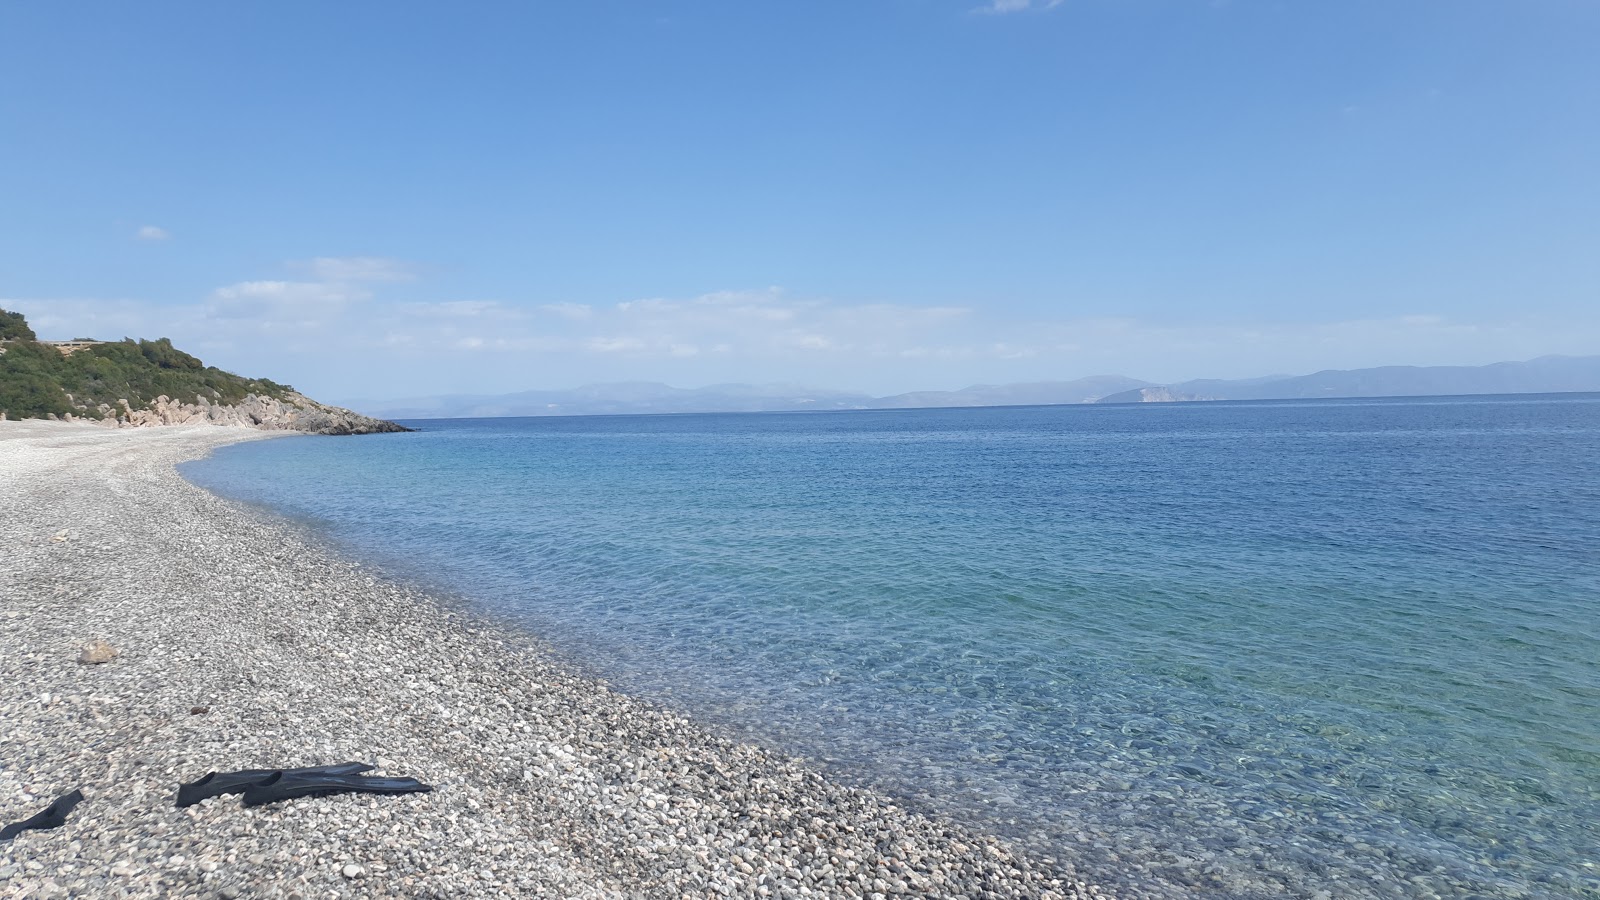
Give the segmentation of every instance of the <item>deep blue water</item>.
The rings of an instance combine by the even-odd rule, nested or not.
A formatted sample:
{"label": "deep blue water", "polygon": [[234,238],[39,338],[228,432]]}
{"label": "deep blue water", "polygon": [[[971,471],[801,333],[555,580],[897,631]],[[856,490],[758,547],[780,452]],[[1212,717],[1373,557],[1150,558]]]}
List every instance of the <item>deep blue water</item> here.
{"label": "deep blue water", "polygon": [[424,421],[418,434],[342,439],[300,438],[236,445],[184,470],[197,483],[319,523],[350,550],[397,570],[447,584],[497,612],[511,612],[615,683],[1075,859],[1096,878],[1157,894],[1253,897],[1600,897],[1600,552],[1600,395],[1538,397]]}

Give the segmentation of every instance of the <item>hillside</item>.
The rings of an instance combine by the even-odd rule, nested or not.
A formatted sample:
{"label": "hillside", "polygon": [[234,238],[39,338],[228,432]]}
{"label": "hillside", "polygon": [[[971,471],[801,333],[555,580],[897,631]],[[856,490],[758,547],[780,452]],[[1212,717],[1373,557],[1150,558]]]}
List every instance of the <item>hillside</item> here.
{"label": "hillside", "polygon": [[312,401],[285,385],[264,379],[248,379],[204,364],[201,360],[174,347],[169,339],[104,341],[84,339],[62,342],[39,341],[21,314],[0,310],[0,419],[52,418],[89,420],[112,426],[183,424],[204,422],[326,434],[351,434],[405,431],[404,427]]}
{"label": "hillside", "polygon": [[974,385],[957,390],[918,391],[887,396],[785,384],[722,384],[692,389],[640,382],[589,385],[573,389],[528,391],[503,394],[461,394],[393,400],[367,400],[361,405],[379,414],[405,418],[428,418],[885,409],[1242,400],[1339,398],[1584,392],[1600,392],[1600,357],[1550,357],[1478,366],[1390,366],[1350,370],[1328,370],[1301,376],[1273,375],[1242,379],[1202,379],[1163,385],[1119,375],[1103,375],[1064,381]]}
{"label": "hillside", "polygon": [[1149,385],[1147,381],[1117,375],[1083,377],[1072,381],[1033,382],[998,385],[976,385],[956,391],[921,391],[874,399],[868,403],[871,408],[885,409],[908,408],[1011,406],[1077,404],[1094,402],[1107,395]]}
{"label": "hillside", "polygon": [[864,393],[786,384],[721,384],[687,390],[660,383],[636,382],[589,385],[569,390],[543,390],[501,394],[449,395],[390,400],[368,400],[362,404],[381,414],[404,418],[427,418],[796,411],[885,409],[1089,403],[1107,394],[1151,384],[1145,381],[1113,375],[1074,380],[1002,385],[975,385],[955,391],[923,391],[880,397]]}
{"label": "hillside", "polygon": [[1327,370],[1307,375],[1234,380],[1204,379],[1168,385],[1137,388],[1102,397],[1101,403],[1334,398],[1576,392],[1600,391],[1600,357],[1566,357],[1550,356],[1522,362],[1504,362],[1481,366],[1391,366],[1353,370]]}

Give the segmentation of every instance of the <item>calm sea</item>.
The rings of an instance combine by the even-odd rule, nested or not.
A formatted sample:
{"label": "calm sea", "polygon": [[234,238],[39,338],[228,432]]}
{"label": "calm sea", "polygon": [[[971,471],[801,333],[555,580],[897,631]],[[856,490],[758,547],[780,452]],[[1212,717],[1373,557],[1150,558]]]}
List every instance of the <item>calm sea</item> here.
{"label": "calm sea", "polygon": [[499,613],[512,613],[613,683],[1074,860],[1097,879],[1165,897],[1600,897],[1600,395],[1565,396],[424,421],[420,433],[350,439],[297,438],[232,446],[184,471],[196,483],[315,522],[348,550],[402,574],[445,584]]}

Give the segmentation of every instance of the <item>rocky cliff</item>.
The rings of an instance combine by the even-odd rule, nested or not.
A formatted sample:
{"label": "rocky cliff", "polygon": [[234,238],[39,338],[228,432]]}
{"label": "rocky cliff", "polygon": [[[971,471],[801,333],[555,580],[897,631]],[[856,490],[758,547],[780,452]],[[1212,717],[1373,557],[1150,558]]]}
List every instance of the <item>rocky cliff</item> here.
{"label": "rocky cliff", "polygon": [[[227,405],[211,403],[203,396],[197,396],[195,402],[187,403],[162,396],[155,398],[147,408],[133,409],[126,400],[121,400],[116,408],[102,403],[98,409],[102,417],[81,419],[112,427],[143,427],[194,424],[230,425],[327,435],[346,435],[403,432],[412,430],[392,422],[363,416],[350,410],[318,403],[296,392],[290,392],[281,399],[250,394],[238,403]],[[73,420],[80,418],[69,414],[63,418]]]}

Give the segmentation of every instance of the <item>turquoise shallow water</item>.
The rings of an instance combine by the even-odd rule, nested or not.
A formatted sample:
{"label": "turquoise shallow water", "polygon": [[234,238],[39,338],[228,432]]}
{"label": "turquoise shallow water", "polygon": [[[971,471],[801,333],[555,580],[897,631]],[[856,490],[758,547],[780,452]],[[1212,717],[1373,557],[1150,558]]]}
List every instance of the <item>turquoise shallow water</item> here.
{"label": "turquoise shallow water", "polygon": [[352,551],[403,572],[444,583],[498,612],[512,613],[616,683],[1074,859],[1097,878],[1165,897],[1600,897],[1600,617],[1600,395],[1573,396],[784,414],[428,421],[417,434],[348,439],[291,439],[232,446],[184,471],[201,485],[314,521]]}

